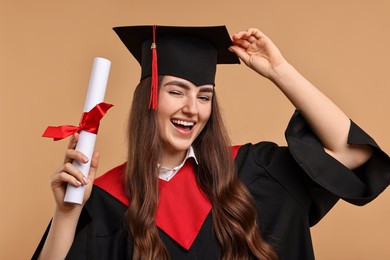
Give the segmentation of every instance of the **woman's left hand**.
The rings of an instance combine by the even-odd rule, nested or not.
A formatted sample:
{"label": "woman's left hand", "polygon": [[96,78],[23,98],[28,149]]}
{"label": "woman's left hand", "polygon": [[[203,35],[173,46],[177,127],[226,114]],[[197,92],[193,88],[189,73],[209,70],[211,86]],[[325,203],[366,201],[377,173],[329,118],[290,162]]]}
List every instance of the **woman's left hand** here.
{"label": "woman's left hand", "polygon": [[257,29],[251,28],[246,31],[242,31],[237,33],[232,36],[233,45],[228,49],[233,52],[248,66],[261,75],[273,81],[276,85],[292,103],[296,108],[300,110],[313,131],[322,143],[326,152],[350,169],[354,169],[360,166],[368,160],[372,153],[372,149],[365,145],[348,145],[348,138],[350,126],[350,121],[343,111],[299,73],[297,70],[286,61],[277,47],[267,36]]}
{"label": "woman's left hand", "polygon": [[228,49],[233,52],[249,67],[261,75],[272,80],[274,69],[277,66],[285,62],[286,61],[277,47],[267,36],[258,29],[254,28],[250,28],[250,29],[236,33],[232,37],[233,46]]}

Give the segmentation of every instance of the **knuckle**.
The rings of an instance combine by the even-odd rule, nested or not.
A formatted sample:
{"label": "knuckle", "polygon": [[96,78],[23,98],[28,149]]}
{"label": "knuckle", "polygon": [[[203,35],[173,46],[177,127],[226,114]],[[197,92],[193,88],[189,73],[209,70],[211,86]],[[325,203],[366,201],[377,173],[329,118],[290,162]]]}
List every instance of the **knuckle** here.
{"label": "knuckle", "polygon": [[69,171],[72,165],[70,162],[66,162],[63,167],[63,171]]}
{"label": "knuckle", "polygon": [[64,172],[60,172],[59,175],[59,177],[63,180],[69,177],[69,174],[63,171]]}

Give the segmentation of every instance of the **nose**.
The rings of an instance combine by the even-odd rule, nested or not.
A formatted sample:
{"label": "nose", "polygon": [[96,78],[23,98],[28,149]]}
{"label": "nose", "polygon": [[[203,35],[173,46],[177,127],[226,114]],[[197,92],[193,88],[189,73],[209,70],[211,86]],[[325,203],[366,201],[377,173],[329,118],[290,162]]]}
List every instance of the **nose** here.
{"label": "nose", "polygon": [[183,113],[188,114],[189,114],[193,115],[198,113],[198,106],[196,97],[191,96],[187,96],[185,100],[185,101],[184,105],[182,109]]}

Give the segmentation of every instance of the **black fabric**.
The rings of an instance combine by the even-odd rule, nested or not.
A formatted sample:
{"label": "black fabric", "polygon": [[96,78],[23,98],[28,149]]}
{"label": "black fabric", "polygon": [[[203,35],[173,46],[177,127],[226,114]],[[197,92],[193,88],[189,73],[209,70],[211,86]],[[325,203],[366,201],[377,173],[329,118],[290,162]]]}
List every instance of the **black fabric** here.
{"label": "black fabric", "polygon": [[[210,43],[204,40],[192,37],[184,36],[160,36],[158,39],[157,56],[158,54],[158,75],[170,75],[188,80],[198,86],[208,84],[215,85],[215,78],[217,66],[217,53],[215,47]],[[150,47],[152,43],[152,40],[147,40],[142,45],[142,62],[141,66],[142,70],[141,75],[141,80],[152,75],[152,53]]]}
{"label": "black fabric", "polygon": [[[264,237],[276,250],[281,260],[309,260],[314,258],[310,232],[310,227],[322,219],[340,198],[358,205],[362,205],[369,202],[381,193],[390,184],[390,159],[376,144],[372,139],[352,122],[348,142],[352,144],[368,144],[374,147],[375,151],[371,159],[364,165],[355,171],[351,171],[325,153],[320,143],[307,126],[300,114],[296,113],[293,117],[286,131],[286,137],[290,147],[280,147],[273,143],[267,142],[261,142],[257,144],[247,144],[241,147],[236,158],[236,164],[239,177],[248,189],[255,200],[261,230]],[[83,211],[79,223],[75,240],[66,259],[131,259],[132,251],[132,240],[123,227],[123,219],[127,208],[100,188],[94,187],[92,194]],[[172,259],[218,259],[219,249],[212,225],[211,211],[190,250],[186,251],[162,232],[160,236],[170,252]],[[46,234],[38,247],[33,259],[36,259],[42,247]]]}
{"label": "black fabric", "polygon": [[[192,26],[188,27],[180,26],[156,26],[156,43],[158,71],[158,75],[168,75],[183,78],[198,86],[209,84],[215,85],[216,64],[229,64],[240,63],[238,57],[227,49],[232,45],[229,34],[225,26],[210,26],[198,27]],[[141,80],[152,75],[152,55],[151,48],[153,36],[153,26],[125,26],[113,28],[124,44],[141,65]]]}

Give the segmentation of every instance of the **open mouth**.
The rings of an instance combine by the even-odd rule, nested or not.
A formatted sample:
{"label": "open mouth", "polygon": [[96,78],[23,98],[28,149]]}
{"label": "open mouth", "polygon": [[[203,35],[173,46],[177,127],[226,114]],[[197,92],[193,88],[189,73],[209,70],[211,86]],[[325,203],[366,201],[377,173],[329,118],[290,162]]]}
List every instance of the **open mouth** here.
{"label": "open mouth", "polygon": [[183,121],[183,120],[172,119],[171,121],[172,123],[176,128],[189,131],[192,130],[192,129],[195,124],[194,122]]}

